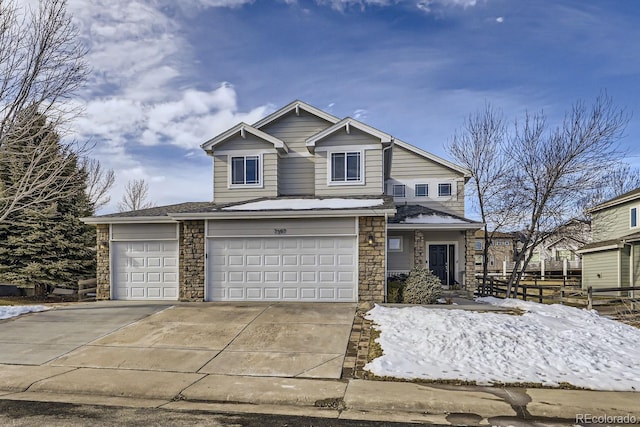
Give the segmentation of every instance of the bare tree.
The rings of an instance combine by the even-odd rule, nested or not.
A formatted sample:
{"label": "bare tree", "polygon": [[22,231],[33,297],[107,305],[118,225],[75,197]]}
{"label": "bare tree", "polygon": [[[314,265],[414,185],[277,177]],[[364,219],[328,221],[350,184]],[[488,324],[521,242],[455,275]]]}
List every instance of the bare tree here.
{"label": "bare tree", "polygon": [[533,254],[533,249],[570,218],[577,216],[581,201],[601,187],[607,171],[612,170],[620,164],[623,154],[619,149],[618,142],[622,136],[629,119],[627,114],[613,105],[612,99],[605,94],[601,94],[589,108],[582,102],[577,102],[566,115],[562,124],[556,128],[550,129],[543,113],[533,115],[527,114],[521,126],[516,123],[516,133],[510,144],[511,148],[507,153],[515,167],[510,177],[514,196],[525,209],[516,215],[523,225],[522,241],[523,249],[517,253],[514,268],[510,275],[507,297],[511,296],[512,286],[516,293],[523,273]]}
{"label": "bare tree", "polygon": [[113,186],[115,181],[115,172],[111,169],[103,169],[99,161],[97,160],[86,157],[81,161],[81,166],[87,175],[87,186],[86,191],[93,206],[94,212],[107,205],[111,199],[109,192]]}
{"label": "bare tree", "polygon": [[[49,155],[57,149],[59,142],[58,138],[45,137],[54,131],[59,135],[62,128],[76,113],[68,102],[70,97],[85,82],[88,70],[83,59],[86,52],[67,13],[65,0],[41,0],[37,10],[17,6],[19,2],[2,0],[0,4],[0,148],[4,153],[0,158],[0,170],[9,168],[9,159],[19,156],[26,165],[23,176],[14,183],[0,185],[0,223],[12,214],[30,206],[45,202],[50,202],[66,198],[70,187],[63,177],[68,177],[68,168],[75,163],[84,148],[66,144],[61,154],[54,158]],[[28,150],[22,149],[34,141],[39,142],[39,146]]]}
{"label": "bare tree", "polygon": [[149,187],[144,179],[129,180],[125,188],[125,193],[123,196],[121,201],[118,206],[120,212],[130,211],[150,208],[154,206],[154,203],[148,199],[148,193]]}
{"label": "bare tree", "polygon": [[510,161],[510,157],[505,155],[505,145],[507,141],[507,129],[503,115],[489,104],[485,104],[484,109],[468,116],[462,128],[455,133],[453,139],[447,147],[449,154],[461,165],[469,171],[472,179],[469,186],[473,202],[479,213],[484,226],[483,265],[483,280],[486,281],[488,273],[488,257],[490,244],[495,233],[513,218],[513,211],[518,208],[509,192],[510,182],[509,176],[513,166]]}

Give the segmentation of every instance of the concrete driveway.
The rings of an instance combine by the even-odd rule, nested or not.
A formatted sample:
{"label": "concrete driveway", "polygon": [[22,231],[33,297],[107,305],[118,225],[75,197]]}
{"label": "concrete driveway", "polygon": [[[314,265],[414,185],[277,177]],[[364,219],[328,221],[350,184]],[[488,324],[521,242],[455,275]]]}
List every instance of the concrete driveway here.
{"label": "concrete driveway", "polygon": [[[134,304],[115,301],[57,308],[48,312],[31,314],[2,325],[0,343],[3,347],[0,363],[25,363],[74,368],[99,368],[245,376],[261,376],[319,378],[340,378],[345,354],[355,311],[355,304],[273,303],[188,303],[169,306],[161,304]],[[23,343],[12,343],[14,349],[5,353],[5,340],[10,336],[17,340],[25,326],[34,326],[26,336]],[[27,351],[32,353],[28,359],[20,359]]]}

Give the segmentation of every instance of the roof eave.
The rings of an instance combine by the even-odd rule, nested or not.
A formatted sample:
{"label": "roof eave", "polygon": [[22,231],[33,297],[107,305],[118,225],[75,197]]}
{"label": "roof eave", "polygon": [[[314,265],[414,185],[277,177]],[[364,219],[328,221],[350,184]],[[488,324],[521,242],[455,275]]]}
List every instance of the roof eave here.
{"label": "roof eave", "polygon": [[299,100],[296,100],[253,124],[254,128],[258,129],[297,109],[301,109],[322,119],[334,124],[340,121],[339,118],[323,111],[311,105]]}
{"label": "roof eave", "polygon": [[344,119],[308,138],[305,142],[307,149],[312,153],[314,152],[316,143],[328,137],[334,133],[344,128],[350,128],[351,126],[380,140],[382,144],[390,144],[394,139],[391,135],[349,117]]}
{"label": "roof eave", "polygon": [[380,208],[376,209],[326,209],[296,210],[250,211],[234,210],[220,211],[201,213],[185,213],[171,214],[171,217],[177,220],[204,219],[252,219],[312,217],[341,217],[364,216],[377,216],[394,215],[396,211],[395,208]]}
{"label": "roof eave", "polygon": [[175,223],[176,221],[170,217],[166,215],[160,216],[153,216],[111,217],[106,216],[86,217],[80,218],[80,221],[86,224],[93,225],[103,224],[122,223]]}
{"label": "roof eave", "polygon": [[485,225],[481,223],[457,224],[445,223],[421,224],[423,223],[391,223],[387,225],[387,229],[395,229],[402,230],[413,229],[436,230],[476,230],[481,228]]}
{"label": "roof eave", "polygon": [[209,140],[201,145],[201,148],[207,152],[212,153],[216,145],[223,143],[232,138],[239,132],[242,135],[247,132],[261,139],[274,145],[277,150],[283,152],[288,153],[288,147],[285,142],[273,136],[259,130],[248,124],[242,122],[237,125],[217,136]]}

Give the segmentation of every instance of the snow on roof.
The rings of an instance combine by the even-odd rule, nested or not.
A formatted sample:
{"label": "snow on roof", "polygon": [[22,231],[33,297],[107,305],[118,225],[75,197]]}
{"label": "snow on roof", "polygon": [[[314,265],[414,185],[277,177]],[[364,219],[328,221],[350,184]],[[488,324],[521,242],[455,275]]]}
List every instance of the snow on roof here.
{"label": "snow on roof", "polygon": [[401,223],[414,224],[467,224],[468,222],[462,219],[455,217],[447,215],[427,214],[420,214],[413,217],[408,217],[404,219]]}
{"label": "snow on roof", "polygon": [[322,209],[368,208],[384,205],[384,199],[349,199],[341,198],[319,199],[307,199],[301,198],[299,199],[266,200],[225,207],[221,210],[234,211],[283,210],[299,210]]}

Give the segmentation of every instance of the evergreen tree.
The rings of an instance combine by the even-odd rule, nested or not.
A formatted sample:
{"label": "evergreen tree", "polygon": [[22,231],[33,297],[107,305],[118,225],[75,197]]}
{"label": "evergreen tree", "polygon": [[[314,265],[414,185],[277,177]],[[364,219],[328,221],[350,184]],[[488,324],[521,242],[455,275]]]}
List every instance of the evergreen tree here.
{"label": "evergreen tree", "polygon": [[[1,168],[0,173],[0,184],[6,189],[18,188],[27,168],[41,167],[46,172],[48,163],[64,161],[66,166],[64,173],[57,177],[68,192],[68,197],[54,202],[34,204],[9,216],[6,221],[0,224],[0,280],[18,285],[35,286],[37,294],[43,295],[49,288],[57,286],[74,286],[78,280],[95,275],[95,230],[79,221],[80,217],[91,215],[93,208],[85,191],[87,176],[74,155],[60,142],[60,136],[48,126],[44,115],[27,111],[25,115],[27,126],[20,128],[19,124],[14,130],[15,139],[10,133],[0,149]],[[38,115],[36,121],[32,114]]]}

